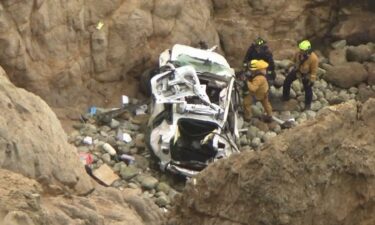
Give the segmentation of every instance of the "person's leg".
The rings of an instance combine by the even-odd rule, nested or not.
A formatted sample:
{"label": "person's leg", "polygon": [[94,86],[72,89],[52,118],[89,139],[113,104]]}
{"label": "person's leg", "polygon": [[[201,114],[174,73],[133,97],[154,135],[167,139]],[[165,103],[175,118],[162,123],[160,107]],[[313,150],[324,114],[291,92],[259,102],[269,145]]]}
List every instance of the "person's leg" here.
{"label": "person's leg", "polygon": [[261,103],[265,111],[268,116],[272,116],[272,107],[268,97],[268,93],[261,101]]}
{"label": "person's leg", "polygon": [[287,76],[284,82],[283,87],[283,100],[287,100],[289,99],[290,91],[291,86],[292,82],[296,80],[296,71],[294,70],[292,70]]}
{"label": "person's leg", "polygon": [[305,109],[307,110],[311,108],[312,99],[313,97],[312,86],[309,85],[309,80],[307,79],[302,79],[303,87],[304,85],[305,97]]}
{"label": "person's leg", "polygon": [[247,95],[246,95],[243,99],[244,119],[246,120],[250,120],[252,116],[252,111],[251,107],[253,102],[252,100],[252,96],[249,94]]}

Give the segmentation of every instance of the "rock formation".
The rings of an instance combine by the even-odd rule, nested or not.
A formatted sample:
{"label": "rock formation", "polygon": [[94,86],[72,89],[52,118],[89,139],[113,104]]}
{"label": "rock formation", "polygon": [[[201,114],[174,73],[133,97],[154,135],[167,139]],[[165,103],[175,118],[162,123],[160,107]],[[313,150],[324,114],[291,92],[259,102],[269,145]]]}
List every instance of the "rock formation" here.
{"label": "rock formation", "polygon": [[2,100],[0,104],[2,115],[0,119],[0,193],[1,197],[0,206],[0,225],[25,225],[84,224],[103,225],[136,224],[140,225],[149,224],[159,224],[162,219],[161,211],[152,201],[141,197],[141,193],[135,189],[128,189],[121,191],[111,188],[105,189],[97,185],[94,191],[94,183],[85,171],[83,166],[79,160],[77,149],[72,145],[68,144],[66,135],[56,116],[45,102],[39,97],[20,88],[15,87],[7,78],[2,68],[0,66],[0,96]]}
{"label": "rock formation", "polygon": [[38,183],[19,174],[0,169],[0,193],[2,197],[0,203],[0,224],[5,225],[59,225],[63,224],[76,225],[86,224],[95,225],[150,225],[161,224],[161,214],[153,203],[138,196],[137,192],[133,189],[127,189],[122,192],[111,188],[104,189],[99,187],[92,196],[86,197],[55,195],[46,194]]}
{"label": "rock formation", "polygon": [[4,70],[0,67],[0,95],[2,100],[0,104],[2,115],[0,118],[0,137],[1,155],[0,168],[10,170],[22,174],[27,177],[38,180],[47,186],[45,188],[70,188],[81,194],[88,193],[93,188],[89,178],[78,160],[78,154],[73,146],[67,143],[67,137],[55,115],[46,103],[39,97],[20,88],[15,87],[8,79],[5,74]]}
{"label": "rock formation", "polygon": [[[161,51],[175,43],[197,45],[200,40],[206,41],[210,46],[218,45],[228,58],[233,66],[239,65],[246,48],[255,37],[260,35],[268,40],[277,57],[281,58],[290,56],[297,40],[304,38],[319,38],[327,36],[333,27],[333,39],[347,39],[352,44],[363,43],[374,39],[373,29],[374,7],[371,0],[338,0],[334,1],[320,0],[309,1],[305,0],[276,1],[266,0],[239,1],[209,0],[200,1],[192,0],[167,0],[147,1],[125,0],[82,1],[7,0],[0,2],[0,64],[7,72],[12,82],[40,96],[60,114],[62,108],[73,110],[78,106],[113,104],[117,104],[120,94],[137,95],[137,78],[143,70],[156,63],[158,55]],[[99,22],[105,25],[98,26]]]}
{"label": "rock formation", "polygon": [[284,133],[271,141],[259,151],[244,152],[229,159],[212,164],[187,186],[182,198],[170,220],[170,224],[234,225],[247,224],[338,224],[351,224],[366,225],[375,223],[375,194],[374,190],[375,182],[375,142],[373,136],[375,129],[375,99],[371,99],[362,105],[353,101],[340,105],[330,107],[322,110],[316,118]]}

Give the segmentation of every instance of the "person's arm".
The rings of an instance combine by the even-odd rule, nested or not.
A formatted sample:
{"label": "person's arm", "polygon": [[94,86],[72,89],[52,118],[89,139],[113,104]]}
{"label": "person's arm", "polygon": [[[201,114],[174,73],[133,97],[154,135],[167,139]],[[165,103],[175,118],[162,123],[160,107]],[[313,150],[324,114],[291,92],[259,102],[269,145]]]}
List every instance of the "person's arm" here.
{"label": "person's arm", "polygon": [[267,54],[266,56],[268,64],[269,64],[268,71],[270,71],[274,72],[275,70],[275,65],[273,57],[273,54],[269,51],[265,54]]}
{"label": "person's arm", "polygon": [[250,61],[252,52],[254,51],[253,46],[252,44],[248,49],[245,56],[243,60],[243,64],[245,65],[246,63],[246,66],[249,62]]}
{"label": "person's arm", "polygon": [[310,79],[312,82],[316,81],[317,77],[317,73],[318,69],[319,61],[316,55],[314,54],[315,55],[311,55],[310,71],[311,71]]}

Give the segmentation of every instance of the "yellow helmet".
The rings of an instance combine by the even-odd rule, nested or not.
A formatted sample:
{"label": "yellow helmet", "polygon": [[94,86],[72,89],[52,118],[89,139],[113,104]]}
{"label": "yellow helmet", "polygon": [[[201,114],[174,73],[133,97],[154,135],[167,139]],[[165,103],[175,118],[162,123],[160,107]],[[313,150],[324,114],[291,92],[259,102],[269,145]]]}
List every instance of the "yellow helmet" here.
{"label": "yellow helmet", "polygon": [[251,60],[249,64],[249,69],[252,70],[257,70],[264,69],[268,68],[269,64],[263,60]]}
{"label": "yellow helmet", "polygon": [[302,40],[304,41],[300,42],[298,46],[300,50],[305,51],[307,51],[311,49],[311,43],[307,40]]}

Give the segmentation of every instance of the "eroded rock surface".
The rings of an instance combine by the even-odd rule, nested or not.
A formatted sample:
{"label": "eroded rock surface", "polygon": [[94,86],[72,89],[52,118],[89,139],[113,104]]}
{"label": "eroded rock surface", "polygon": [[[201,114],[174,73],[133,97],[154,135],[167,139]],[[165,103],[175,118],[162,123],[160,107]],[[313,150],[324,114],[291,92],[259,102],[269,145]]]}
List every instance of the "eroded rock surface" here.
{"label": "eroded rock surface", "polygon": [[[374,14],[372,1],[332,1],[282,0],[278,1],[264,0],[251,1],[243,0],[234,1],[212,0],[197,1],[193,0],[159,0],[155,1],[115,0],[96,1],[92,0],[63,1],[55,0],[46,1],[36,0],[7,0],[0,2],[0,64],[7,72],[11,81],[42,97],[61,116],[65,113],[62,108],[78,113],[77,106],[86,107],[93,104],[104,106],[118,104],[116,96],[126,94],[136,98],[139,93],[137,83],[141,72],[156,63],[158,54],[165,49],[176,43],[186,44],[195,46],[203,39],[209,46],[218,45],[220,51],[224,52],[233,66],[240,65],[246,49],[252,40],[260,35],[268,40],[278,58],[290,57],[295,49],[296,41],[302,38],[322,38],[336,25],[333,36],[337,39],[348,39],[349,43],[356,44],[357,39],[362,43],[370,41],[373,36],[373,20]],[[75,117],[68,114],[68,118]],[[98,26],[101,21],[104,25]]]}
{"label": "eroded rock surface", "polygon": [[89,177],[84,170],[79,161],[78,155],[75,148],[71,145],[67,143],[67,137],[61,125],[56,116],[45,102],[39,97],[20,88],[15,87],[8,79],[3,69],[0,66],[0,99],[1,97],[0,107],[2,114],[0,118],[0,168],[5,169],[22,174],[27,177],[39,180],[47,188],[58,189],[62,192],[65,188],[74,190],[80,194],[88,193],[93,188]]}
{"label": "eroded rock surface", "polygon": [[36,181],[10,171],[0,169],[0,193],[2,197],[0,204],[0,224],[5,225],[59,225],[64,224],[79,225],[83,224],[102,225],[148,225],[161,224],[162,218],[160,211],[151,201],[140,197],[136,191],[132,189],[125,189],[123,192],[110,188],[105,189],[98,187],[96,191],[88,197],[68,196],[52,196],[43,192],[43,188]]}
{"label": "eroded rock surface", "polygon": [[258,152],[248,151],[211,165],[187,186],[182,198],[170,220],[170,224],[197,224],[208,225],[219,224],[223,225],[256,224],[353,224],[366,225],[375,223],[374,187],[375,183],[375,142],[373,135],[375,128],[375,99],[371,99],[362,105],[353,101],[343,104],[323,109],[316,118],[288,131],[273,139]]}

